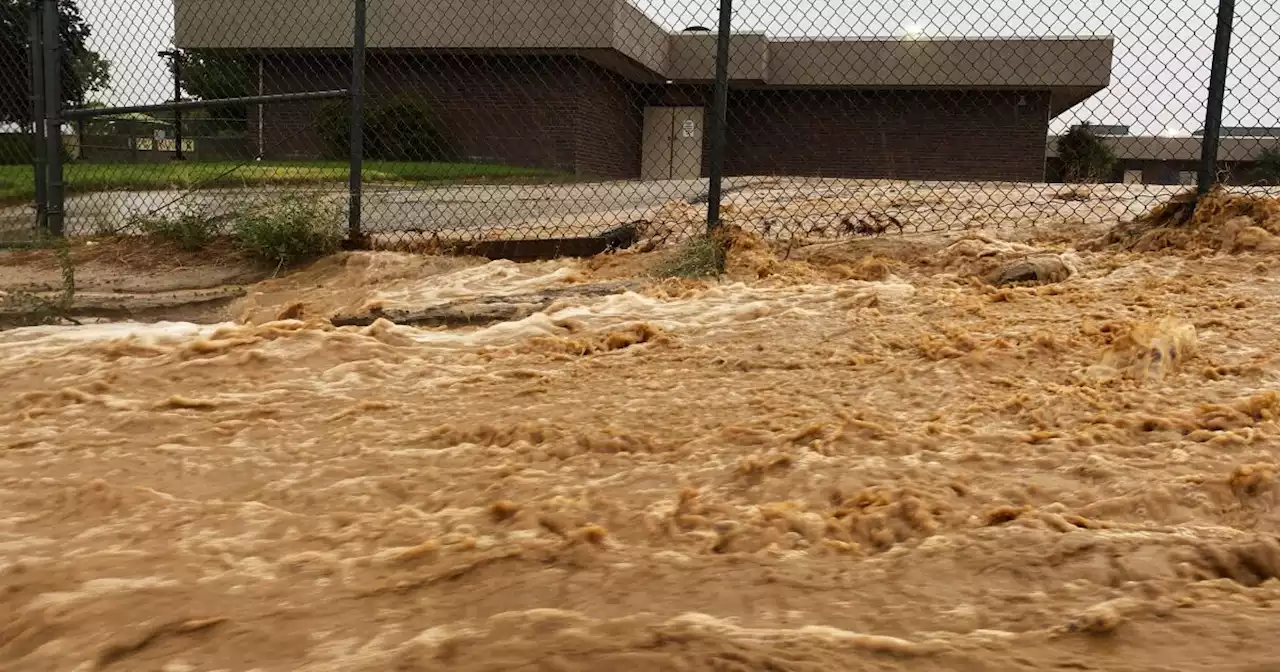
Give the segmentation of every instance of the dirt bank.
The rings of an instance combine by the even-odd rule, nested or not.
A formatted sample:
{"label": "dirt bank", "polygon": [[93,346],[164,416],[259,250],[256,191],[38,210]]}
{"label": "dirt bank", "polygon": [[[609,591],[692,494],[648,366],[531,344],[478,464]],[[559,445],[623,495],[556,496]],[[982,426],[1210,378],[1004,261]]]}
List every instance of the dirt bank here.
{"label": "dirt bank", "polygon": [[[64,258],[52,249],[0,250],[0,329],[43,322],[56,323],[132,320],[148,321],[167,320],[214,322],[225,319],[227,307],[233,299],[243,296],[245,287],[265,279],[276,271],[259,266],[231,248],[216,247],[197,253],[185,253],[171,246],[139,238],[98,239],[73,239]],[[72,289],[68,303],[60,302],[69,285]],[[68,277],[68,264],[73,273]]]}

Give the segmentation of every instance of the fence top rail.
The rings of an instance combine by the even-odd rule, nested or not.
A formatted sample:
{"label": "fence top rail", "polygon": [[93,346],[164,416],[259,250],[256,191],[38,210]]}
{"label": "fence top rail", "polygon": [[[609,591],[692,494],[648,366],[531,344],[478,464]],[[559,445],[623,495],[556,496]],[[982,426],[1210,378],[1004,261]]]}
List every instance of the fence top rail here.
{"label": "fence top rail", "polygon": [[92,108],[65,109],[62,116],[66,119],[78,119],[117,115],[131,113],[194,109],[199,109],[215,106],[263,104],[345,98],[350,94],[347,89],[332,90],[227,98],[186,101],[144,105]]}

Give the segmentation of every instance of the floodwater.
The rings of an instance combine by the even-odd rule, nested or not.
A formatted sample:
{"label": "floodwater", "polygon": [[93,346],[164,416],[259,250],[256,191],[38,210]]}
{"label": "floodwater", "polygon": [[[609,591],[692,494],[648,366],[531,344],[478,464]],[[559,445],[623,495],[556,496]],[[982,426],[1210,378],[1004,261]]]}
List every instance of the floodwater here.
{"label": "floodwater", "polygon": [[[967,239],[955,245],[764,260],[759,248],[730,259],[734,280],[652,282],[639,292],[566,300],[522,320],[446,331],[390,325],[336,329],[314,318],[340,310],[424,306],[462,299],[516,295],[618,276],[642,260],[477,265],[390,253],[354,253],[256,288],[224,325],[126,324],[16,330],[0,334],[3,434],[0,443],[0,668],[7,670],[877,670],[1265,670],[1280,657],[1280,521],[1276,509],[1280,262],[1266,254],[1064,252],[1066,245]],[[979,267],[1036,254],[1062,255],[1071,277],[1045,286],[992,288],[967,277]]]}

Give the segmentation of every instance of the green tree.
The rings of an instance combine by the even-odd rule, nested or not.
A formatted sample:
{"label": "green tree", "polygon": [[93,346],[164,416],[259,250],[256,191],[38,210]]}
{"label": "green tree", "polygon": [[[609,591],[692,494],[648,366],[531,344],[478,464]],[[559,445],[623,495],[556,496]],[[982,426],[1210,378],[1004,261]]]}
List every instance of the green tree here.
{"label": "green tree", "polygon": [[1063,164],[1064,180],[1068,182],[1100,182],[1108,179],[1116,160],[1114,152],[1093,130],[1089,122],[1072,127],[1065,135],[1058,137],[1057,150],[1059,158]]}
{"label": "green tree", "polygon": [[[183,53],[182,86],[184,91],[193,98],[202,100],[254,96],[254,87],[251,64],[244,57],[192,50]],[[218,129],[209,129],[213,133],[225,130],[242,130],[246,127],[249,111],[245,105],[220,105],[206,108],[207,116]]]}
{"label": "green tree", "polygon": [[96,52],[90,51],[85,51],[82,56],[74,61],[72,66],[76,79],[84,88],[88,92],[102,92],[110,89],[110,69],[111,65],[109,61]]}
{"label": "green tree", "polygon": [[[29,23],[30,12],[39,5],[38,0],[0,0],[0,63],[5,64],[0,74],[0,121],[28,124],[32,122]],[[86,46],[92,31],[81,15],[76,0],[58,0],[60,41],[63,48],[61,54],[61,73],[62,103],[69,108],[84,105],[89,94],[106,90],[110,80],[110,62]]]}
{"label": "green tree", "polygon": [[1269,147],[1260,153],[1255,166],[1253,178],[1257,182],[1271,186],[1280,186],[1280,149],[1273,147]]}

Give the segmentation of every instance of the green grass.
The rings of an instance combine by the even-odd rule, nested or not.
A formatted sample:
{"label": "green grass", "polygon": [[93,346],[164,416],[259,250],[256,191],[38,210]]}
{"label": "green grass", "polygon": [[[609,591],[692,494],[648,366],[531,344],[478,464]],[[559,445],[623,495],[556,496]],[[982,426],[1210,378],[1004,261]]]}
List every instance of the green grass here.
{"label": "green grass", "polygon": [[[67,193],[180,189],[273,185],[305,185],[346,182],[348,165],[344,162],[255,162],[246,164],[233,162],[196,163],[173,162],[169,163],[111,164],[72,163],[64,166]],[[364,163],[363,175],[366,183],[408,183],[564,181],[568,177],[561,173],[527,168],[485,164],[409,162],[371,162]],[[0,166],[0,202],[20,202],[34,198],[33,168],[29,166],[7,166]]]}

